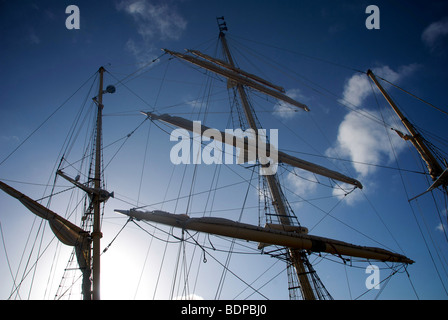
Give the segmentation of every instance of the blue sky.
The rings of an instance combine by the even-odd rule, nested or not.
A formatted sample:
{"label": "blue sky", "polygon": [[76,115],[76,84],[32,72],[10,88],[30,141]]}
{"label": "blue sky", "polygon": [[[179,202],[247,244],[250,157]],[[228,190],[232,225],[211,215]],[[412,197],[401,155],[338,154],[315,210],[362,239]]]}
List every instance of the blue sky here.
{"label": "blue sky", "polygon": [[[396,157],[401,168],[422,172],[422,168],[415,165],[417,157],[408,145],[378,122],[384,121],[400,128],[381,95],[371,89],[365,75],[356,71],[369,69],[446,111],[448,75],[448,4],[444,1],[284,1],[118,0],[111,1],[0,1],[0,40],[2,51],[0,63],[0,180],[35,183],[31,185],[16,182],[10,184],[37,200],[46,192],[41,185],[53,180],[52,171],[62,144],[90,85],[85,86],[59,110],[59,106],[102,66],[107,69],[106,82],[117,86],[117,93],[105,96],[105,145],[124,136],[144,121],[138,110],[155,109],[159,113],[168,112],[194,120],[203,120],[196,105],[204,98],[204,76],[185,64],[168,60],[166,56],[123,85],[117,82],[162,54],[161,47],[182,52],[186,48],[198,49],[214,55],[218,41],[217,16],[225,16],[229,29],[227,37],[237,61],[242,68],[282,85],[290,96],[308,105],[311,112],[291,112],[290,106],[258,96],[254,98],[263,127],[279,129],[280,149],[299,151],[295,155],[341,171],[362,181],[365,187],[362,192],[358,190],[341,200],[337,190],[321,190],[322,186],[303,182],[317,178],[301,171],[300,178],[287,172],[282,177],[299,220],[315,234],[367,245],[378,245],[373,239],[395,251],[403,252],[418,262],[408,269],[420,299],[447,299],[418,227],[423,227],[427,241],[441,252],[431,251],[439,259],[447,254],[447,243],[431,198],[425,197],[409,205],[407,199],[425,190],[428,183],[422,175],[384,168],[378,165],[397,168]],[[169,160],[169,136],[154,126],[149,130],[146,122],[132,137],[106,171],[108,186],[118,194],[118,199],[131,199],[133,204],[153,204],[162,201],[171,169],[155,165]],[[145,255],[153,249],[161,256],[164,245],[148,250],[149,237],[128,226],[104,258],[104,265],[115,265],[116,269],[105,269],[104,280],[104,297],[121,299],[152,298],[152,289],[145,288],[144,282],[153,284],[155,266],[145,264]],[[0,193],[2,208],[0,218],[10,264],[16,269],[34,218],[14,200]],[[318,263],[316,267],[321,278],[336,299],[354,299],[364,291],[365,269]],[[446,137],[446,115],[387,86],[410,120],[437,136]],[[210,126],[223,130],[228,123],[228,99],[224,83],[217,82],[218,87],[212,91]],[[112,198],[105,214],[103,246],[110,242],[126,220],[114,213],[113,209],[128,209],[130,205]],[[416,299],[406,272],[392,278],[380,297],[387,299]],[[0,261],[2,299],[8,298],[13,283],[3,249]],[[368,16],[364,9],[374,3],[380,10],[380,30],[368,30],[364,24]],[[286,276],[284,271],[267,291],[275,299],[287,299]],[[80,30],[67,30],[65,8],[76,4],[80,10]],[[143,266],[151,271],[143,277],[137,293],[135,288],[139,279],[126,280],[121,272],[140,274]],[[215,200],[224,208],[232,208],[229,200],[244,193],[239,189]],[[202,166],[205,178],[196,191],[209,185],[211,168]],[[195,294],[210,299],[215,295],[202,286]],[[276,259],[263,260],[257,256],[255,266],[272,265]],[[447,287],[446,265],[436,265]],[[243,219],[256,221],[257,210],[249,210]],[[181,214],[183,202],[176,208],[169,203],[165,209]],[[28,136],[57,109],[56,113],[26,141]],[[210,259],[205,277],[215,273]],[[112,158],[116,149],[105,152],[105,162]],[[39,299],[42,285],[34,285],[33,291]],[[363,232],[359,234],[337,221],[342,221]],[[353,161],[334,162],[324,157],[340,158]],[[238,269],[240,263],[237,257],[229,266]],[[270,271],[281,272],[283,266],[279,263]],[[330,200],[312,201],[322,196],[332,196]],[[250,190],[256,208],[256,190]],[[240,272],[251,275],[252,269],[243,268]],[[439,209],[446,225],[446,210]],[[237,219],[239,212],[232,212],[229,218]],[[144,153],[149,135],[149,151]],[[175,178],[174,183],[180,184],[182,178]],[[144,181],[139,189],[141,172]],[[52,205],[59,209],[59,200]]]}

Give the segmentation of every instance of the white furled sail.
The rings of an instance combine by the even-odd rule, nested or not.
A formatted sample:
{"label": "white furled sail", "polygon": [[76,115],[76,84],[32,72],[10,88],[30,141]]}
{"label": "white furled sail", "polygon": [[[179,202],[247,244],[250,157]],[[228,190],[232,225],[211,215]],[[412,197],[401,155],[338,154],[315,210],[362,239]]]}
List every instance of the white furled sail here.
{"label": "white furled sail", "polygon": [[43,219],[47,220],[53,232],[59,241],[66,245],[74,247],[79,267],[83,275],[83,285],[84,299],[90,300],[91,285],[90,276],[91,272],[90,265],[91,256],[90,243],[90,237],[89,233],[42,205],[15,189],[0,181],[0,189],[18,200],[33,213]]}
{"label": "white furled sail", "polygon": [[[324,252],[339,255],[344,255],[374,260],[412,264],[414,261],[402,255],[384,249],[355,245],[336,240],[307,234],[307,229],[302,227],[298,227],[293,231],[291,231],[291,226],[280,226],[276,228],[269,226],[263,227],[237,222],[227,219],[214,217],[192,218],[185,214],[174,214],[159,210],[149,211],[125,210],[115,210],[115,211],[139,220],[146,220],[184,229],[208,233],[251,241],[256,241],[260,243],[260,248],[269,245],[278,245],[295,249],[308,250],[314,252]],[[287,227],[283,230],[282,231],[282,227]]]}
{"label": "white furled sail", "polygon": [[294,106],[302,109],[309,112],[308,106],[293,99],[277,90],[274,90],[264,86],[259,83],[260,81],[255,82],[248,77],[243,76],[238,72],[232,71],[228,69],[224,69],[210,62],[188,55],[172,51],[167,49],[163,49],[163,51],[184,60],[201,67],[221,75],[225,77],[229,80],[244,85],[288,103]]}
{"label": "white furled sail", "polygon": [[[283,163],[323,176],[352,185],[361,189],[363,188],[362,183],[353,178],[344,175],[340,173],[310,162],[304,160],[290,155],[280,151],[277,151],[277,158],[279,163]],[[250,151],[249,145],[250,143],[249,139],[243,139],[235,136],[228,133],[220,132],[220,135],[208,135],[207,131],[209,127],[202,125],[199,126],[200,132],[197,133],[208,137],[220,142],[232,145],[235,147],[243,147],[246,154]],[[169,114],[156,115],[150,112],[141,112],[154,120],[159,120],[193,132],[195,124],[191,121],[180,117],[167,115]],[[269,152],[275,147],[268,143],[264,146],[255,146],[255,148],[261,148],[265,147]],[[257,150],[256,154],[259,154]]]}

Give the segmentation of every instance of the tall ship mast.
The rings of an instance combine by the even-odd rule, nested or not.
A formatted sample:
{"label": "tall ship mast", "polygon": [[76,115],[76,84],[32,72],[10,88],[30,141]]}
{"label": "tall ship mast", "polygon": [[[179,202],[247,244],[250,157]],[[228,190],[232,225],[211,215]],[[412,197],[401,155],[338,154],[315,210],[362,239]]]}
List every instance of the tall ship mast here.
{"label": "tall ship mast", "polygon": [[[246,286],[240,293],[249,290],[263,298],[271,298],[253,284],[259,279],[245,280],[228,268],[236,245],[253,258],[273,258],[282,264],[281,273],[286,275],[289,298],[308,300],[333,300],[333,294],[327,287],[318,266],[320,262],[335,262],[345,269],[360,261],[364,267],[379,264],[392,271],[386,280],[397,274],[405,275],[414,265],[414,257],[382,244],[381,240],[371,236],[367,245],[361,242],[358,235],[367,236],[361,232],[348,241],[344,234],[329,231],[329,236],[314,227],[329,216],[339,222],[343,221],[332,215],[332,210],[341,204],[345,196],[365,190],[365,183],[350,175],[301,157],[299,152],[279,148],[272,136],[268,137],[251,98],[252,93],[267,103],[281,103],[298,113],[307,114],[313,112],[313,107],[291,95],[280,85],[239,67],[227,38],[228,30],[224,17],[218,17],[219,41],[223,58],[217,58],[198,50],[189,49],[182,53],[168,49],[162,49],[162,55],[147,63],[151,72],[164,59],[177,62],[220,82],[228,95],[236,122],[250,136],[239,135],[236,130],[212,129],[206,112],[197,116],[195,108],[188,116],[183,117],[184,112],[170,113],[175,104],[157,108],[158,94],[153,105],[146,104],[131,115],[138,119],[138,124],[115,141],[104,146],[103,133],[113,134],[119,128],[103,127],[104,95],[115,93],[115,86],[127,87],[127,79],[140,76],[137,70],[123,79],[114,78],[115,84],[104,87],[104,75],[110,72],[101,66],[87,95],[93,104],[87,114],[86,101],[73,123],[93,115],[94,120],[85,139],[81,158],[70,159],[72,149],[81,132],[73,125],[59,157],[50,196],[35,200],[0,180],[0,189],[17,200],[38,217],[47,222],[58,242],[73,249],[54,299],[61,299],[76,286],[81,288],[82,300],[101,300],[104,294],[104,270],[109,270],[102,255],[126,232],[130,239],[123,242],[118,261],[131,265],[126,255],[131,251],[137,251],[136,230],[149,236],[148,247],[138,284],[140,288],[147,262],[152,268],[156,259],[160,260],[160,270],[150,272],[150,282],[155,283],[154,298],[160,282],[164,280],[171,283],[170,298],[185,298],[195,294],[200,270],[212,259],[223,272],[220,278],[216,276],[215,270],[206,272],[205,283],[219,279],[215,298],[219,298],[229,273]],[[319,199],[325,201],[329,198],[336,201],[329,210],[322,210],[325,216],[313,226],[303,222],[302,215],[296,215],[287,196],[289,190],[285,186],[285,175],[277,171],[277,167],[287,167],[292,174],[301,171],[307,183],[315,183],[331,190],[344,190],[343,197],[332,195]],[[438,160],[419,133],[398,108],[372,71],[368,70],[366,74],[377,86],[408,131],[409,135],[396,130],[400,137],[411,142],[425,163],[433,184],[425,193],[441,188],[446,194],[448,182],[447,164]],[[157,150],[168,145],[159,137],[168,138],[174,143],[173,132],[181,132],[181,142],[193,142],[193,146],[168,155],[187,155],[193,158],[182,165],[172,163],[172,172],[157,164],[151,167],[150,192],[141,192],[146,176],[145,167],[148,155],[158,158],[162,153]],[[223,154],[229,150],[239,150],[237,165],[249,178],[229,168],[241,181],[222,185],[217,183],[222,161],[217,159],[218,151]],[[104,170],[121,151],[132,164],[115,169],[114,188],[118,196],[106,187]],[[65,215],[52,202],[54,197],[71,190],[71,201],[83,209],[80,217],[73,214],[74,210],[70,204]],[[103,234],[105,203],[113,200],[113,216],[106,222],[127,219],[113,234]],[[204,182],[199,182],[199,163],[195,162],[206,149],[215,157],[211,166],[203,165],[206,169],[215,168],[202,176]],[[137,147],[124,151],[125,146],[145,124],[149,127],[146,140],[140,137]],[[124,182],[135,173],[140,181],[137,200],[131,200],[121,192],[135,192],[135,182]],[[10,298],[19,297],[23,280],[17,281],[15,274]],[[162,194],[163,183],[180,185],[178,192]],[[137,170],[136,154],[144,149],[144,156],[142,172]],[[259,212],[258,223],[254,214],[245,220],[242,215],[251,208]],[[256,191],[256,207],[247,205],[253,187]],[[64,284],[67,272],[76,272],[71,284]],[[61,181],[70,185],[60,192],[54,190]],[[153,130],[159,130],[156,142],[148,142]],[[117,149],[109,153],[110,161],[105,161],[105,150],[111,146]],[[149,254],[153,241],[160,244],[153,256]],[[171,245],[178,245],[175,258],[169,257]],[[168,266],[175,270],[166,279],[162,272]],[[140,192],[153,202],[145,205],[140,197]],[[237,191],[225,194],[224,189],[237,186]],[[187,253],[199,260],[198,266],[193,259],[187,262]],[[167,66],[160,81],[162,85],[166,80]],[[224,254],[223,262],[215,257],[214,253]],[[174,177],[175,170],[183,170],[176,181]],[[23,272],[25,279],[31,273],[32,267]],[[206,100],[210,98],[212,90],[207,87],[208,93]],[[196,184],[206,190],[197,192]],[[194,265],[198,268],[195,280],[190,280],[196,272]],[[247,189],[239,186],[241,182],[247,184]],[[143,258],[145,253],[138,250],[138,255]],[[128,103],[127,99],[112,103]],[[215,201],[225,208],[215,207]],[[39,251],[37,261],[44,255]],[[79,226],[72,221],[76,219],[80,221]],[[245,265],[238,265],[238,269],[244,269]],[[242,197],[242,204],[235,200]],[[191,184],[183,183],[190,178]],[[47,205],[41,203],[49,198]],[[188,169],[193,171],[190,177]]]}
{"label": "tall ship mast", "polygon": [[[278,179],[275,174],[262,176],[266,181],[270,191],[275,212],[281,224],[276,227],[267,225],[264,229],[222,220],[212,221],[208,218],[196,221],[164,212],[152,212],[147,214],[133,210],[125,211],[121,210],[117,211],[135,218],[167,224],[176,227],[239,238],[250,241],[259,241],[262,246],[273,244],[281,245],[280,235],[297,239],[297,245],[284,247],[287,249],[289,262],[294,267],[299,283],[302,296],[305,300],[328,299],[333,299],[317,275],[307,257],[307,251],[322,252],[330,252],[334,254],[355,256],[386,261],[400,262],[409,264],[414,262],[405,256],[375,248],[366,248],[319,237],[308,236],[305,228],[301,228],[300,224],[295,226],[290,219],[291,215],[287,208]],[[232,84],[240,98],[249,128],[257,132],[259,128],[256,123],[246,92],[245,85],[288,102],[306,111],[310,111],[307,106],[286,96],[284,96],[278,86],[272,85],[267,81],[262,79],[254,83],[251,76],[247,73],[236,68],[225,37],[227,27],[223,17],[217,19],[220,32],[219,36],[227,62],[219,61],[196,51],[189,51],[207,60],[200,60],[192,56],[166,50],[169,54],[209,70],[225,76]],[[349,183],[357,187],[363,188],[360,182],[332,171],[309,163],[309,170]],[[147,116],[176,125],[176,121],[170,121],[170,117],[157,117],[147,112]],[[193,130],[193,124],[183,127]],[[261,84],[267,84],[275,89],[268,88]],[[270,238],[269,233],[275,234]]]}
{"label": "tall ship mast", "polygon": [[[395,130],[400,137],[406,141],[410,141],[426,165],[429,175],[434,183],[421,195],[440,187],[447,195],[448,179],[448,166],[446,161],[447,160],[439,157],[439,159],[443,159],[444,164],[441,163],[428,146],[423,137],[404,115],[390,96],[378,80],[374,73],[369,68],[367,74],[372,80],[378,88],[393,110],[397,115],[409,134],[403,134],[401,131]],[[415,197],[411,199],[412,201]]]}
{"label": "tall ship mast", "polygon": [[4,183],[0,181],[0,188],[9,195],[17,199],[32,212],[43,219],[47,220],[58,240],[66,245],[74,247],[74,250],[79,268],[82,273],[82,295],[84,300],[100,300],[101,240],[102,236],[101,229],[101,205],[114,195],[103,189],[102,182],[103,173],[102,166],[102,127],[103,93],[114,93],[116,89],[112,86],[108,86],[106,90],[103,90],[103,77],[105,69],[101,66],[98,71],[99,81],[98,95],[92,99],[97,107],[96,124],[94,131],[94,146],[92,154],[94,158],[93,164],[94,166],[93,176],[89,177],[88,182],[84,183],[79,182],[79,175],[74,179],[68,176],[61,170],[57,170],[57,174],[68,181],[88,195],[90,202],[84,214],[83,221],[91,220],[92,224],[92,230],[90,231],[75,225],[61,216]]}

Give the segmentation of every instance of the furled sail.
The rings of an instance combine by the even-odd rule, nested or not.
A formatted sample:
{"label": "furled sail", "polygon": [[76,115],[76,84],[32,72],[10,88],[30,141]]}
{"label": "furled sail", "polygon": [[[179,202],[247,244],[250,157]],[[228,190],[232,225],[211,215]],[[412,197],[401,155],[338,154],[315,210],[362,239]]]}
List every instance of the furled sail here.
{"label": "furled sail", "polygon": [[300,108],[306,111],[310,111],[309,110],[308,106],[293,99],[279,91],[271,89],[265,86],[260,84],[260,80],[255,81],[248,77],[241,75],[241,72],[236,72],[228,69],[224,69],[217,65],[208,61],[202,60],[192,56],[172,51],[167,49],[163,49],[163,51],[184,60],[213,72],[221,75],[225,77],[229,80],[252,88],[256,90]]}
{"label": "furled sail", "polygon": [[223,67],[240,74],[246,77],[256,81],[262,84],[270,87],[279,91],[283,93],[285,93],[285,89],[284,88],[271,83],[268,81],[257,76],[240,69],[233,66],[222,60],[212,57],[209,56],[199,51],[195,50],[186,50],[189,52],[200,57],[217,64]]}
{"label": "furled sail", "polygon": [[[77,258],[79,267],[83,274],[83,292],[90,292],[90,245],[89,234],[81,228],[75,225],[69,221],[15,189],[0,181],[0,189],[18,200],[33,213],[43,219],[47,220],[55,236],[64,244],[75,248]],[[85,294],[84,299],[90,299]]]}
{"label": "furled sail", "polygon": [[[278,162],[288,164],[295,167],[312,172],[316,174],[355,186],[361,189],[363,188],[362,184],[357,180],[346,176],[338,172],[331,170],[319,165],[303,160],[280,151],[277,152],[277,158]],[[159,120],[179,127],[187,130],[193,132],[194,126],[193,122],[184,118],[175,116],[171,116],[167,114],[157,115],[150,112],[141,112],[154,120]],[[232,135],[228,133],[219,132],[222,133],[218,136],[210,135],[209,137],[226,144],[230,144],[235,147],[244,148],[245,153],[251,150],[249,146],[250,141]],[[207,136],[207,131],[209,128],[203,125],[200,125],[200,132],[196,133]],[[266,143],[266,150],[273,150],[274,146]]]}
{"label": "furled sail", "polygon": [[219,235],[251,241],[256,241],[260,243],[260,248],[269,245],[278,245],[296,249],[307,250],[314,252],[324,252],[337,255],[343,255],[374,260],[412,264],[414,261],[400,254],[379,248],[362,246],[351,244],[341,241],[307,234],[306,228],[301,227],[291,232],[291,226],[287,229],[282,229],[283,226],[272,228],[272,226],[260,227],[248,224],[233,221],[228,219],[212,217],[196,218],[191,218],[185,214],[174,214],[158,210],[150,211],[140,211],[132,209],[130,210],[115,210],[115,211],[140,220],[146,220],[184,229]]}

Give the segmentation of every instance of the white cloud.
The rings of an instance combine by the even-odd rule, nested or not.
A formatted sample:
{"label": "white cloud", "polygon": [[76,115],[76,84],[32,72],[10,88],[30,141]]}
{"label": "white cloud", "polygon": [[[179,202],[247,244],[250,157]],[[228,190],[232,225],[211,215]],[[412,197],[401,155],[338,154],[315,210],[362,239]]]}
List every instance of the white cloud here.
{"label": "white cloud", "polygon": [[448,34],[448,18],[445,18],[441,20],[431,24],[423,31],[422,36],[422,40],[432,51],[435,50],[440,43],[442,38],[447,36]]}
{"label": "white cloud", "polygon": [[436,226],[436,230],[443,232],[445,232],[445,228],[447,228],[441,223],[440,223]]}
{"label": "white cloud", "polygon": [[287,182],[291,187],[293,192],[303,197],[304,196],[311,194],[316,190],[317,186],[317,180],[313,173],[307,171],[295,169],[294,168],[294,172],[290,172],[287,176]]}
{"label": "white cloud", "polygon": [[[343,201],[349,205],[352,205],[363,198],[362,193],[359,189],[353,190],[353,186],[348,184],[342,183],[338,183],[339,188],[334,188],[332,194],[338,198],[345,200]],[[365,181],[364,183],[364,187],[366,187]],[[369,190],[370,188],[372,186],[369,186]],[[350,196],[346,196],[349,195],[350,193]]]}
{"label": "white cloud", "polygon": [[186,28],[187,24],[186,20],[179,14],[174,6],[172,6],[170,1],[155,3],[155,1],[145,0],[123,0],[117,5],[117,9],[125,12],[133,18],[137,25],[137,32],[145,39],[157,37],[163,39],[179,39],[182,33]]}
{"label": "white cloud", "polygon": [[142,63],[150,61],[155,57],[152,53],[161,48],[154,48],[153,42],[157,40],[178,40],[181,36],[187,25],[187,21],[179,14],[176,8],[171,1],[137,0],[123,0],[116,5],[117,11],[122,11],[131,16],[135,23],[137,32],[141,39],[138,42],[130,38],[126,44],[126,50],[135,56],[138,62]]}
{"label": "white cloud", "polygon": [[[373,117],[380,118],[382,117],[376,112],[360,109],[362,110],[352,111],[348,113],[340,124],[336,143],[335,147],[329,149],[325,152],[329,156],[343,158],[350,158],[353,162],[353,166],[356,171],[361,177],[365,177],[376,169],[374,166],[368,166],[360,163],[379,164],[386,161],[391,161],[394,156],[390,143],[388,133],[384,127],[366,117],[361,115],[358,111],[368,111]],[[392,134],[390,136],[397,152],[401,151],[404,146],[404,144],[398,135]]]}
{"label": "white cloud", "polygon": [[[283,101],[278,100],[276,104],[274,105],[273,110],[273,115],[277,116],[285,120],[293,118],[297,113],[303,111],[296,107],[289,104]],[[301,93],[299,89],[291,89],[285,92],[286,95],[291,98],[298,101],[302,101],[306,99],[305,98]]]}
{"label": "white cloud", "polygon": [[361,74],[355,74],[349,79],[344,88],[343,96],[343,100],[339,101],[344,104],[348,104],[356,107],[360,106],[361,102],[369,95],[371,90],[370,86],[369,81],[365,75]]}
{"label": "white cloud", "polygon": [[[443,232],[444,232],[448,231],[447,226],[445,223],[440,222],[436,227],[436,230]],[[443,222],[445,222],[447,218],[448,210],[447,208],[446,208],[442,210],[442,214]]]}
{"label": "white cloud", "polygon": [[[354,74],[347,82],[344,88],[343,97],[340,102],[349,106],[353,109],[347,114],[339,125],[337,138],[333,147],[327,149],[326,155],[333,157],[350,159],[360,181],[365,180],[365,178],[376,170],[376,166],[366,165],[362,163],[377,165],[375,164],[388,163],[394,159],[395,153],[398,154],[403,150],[406,144],[400,137],[379,124],[371,120],[372,118],[381,119],[381,114],[377,111],[372,111],[362,106],[368,97],[375,91],[371,89],[378,90],[370,81],[366,75]],[[384,78],[394,83],[398,83],[404,78],[414,72],[419,66],[412,64],[406,66],[402,66],[395,71],[388,66],[377,67],[372,70],[375,74]],[[332,193],[341,197],[347,192],[344,190],[336,190]],[[349,202],[353,202],[359,197],[351,195],[348,199]],[[391,123],[393,119],[385,119],[386,123]],[[394,148],[392,150],[391,142]],[[352,190],[347,187],[346,190]]]}
{"label": "white cloud", "polygon": [[[344,87],[343,98],[339,101],[343,104],[348,105],[351,107],[360,107],[367,97],[372,94],[372,87],[370,81],[366,75],[362,74],[355,74],[348,80]],[[414,72],[418,68],[418,64],[412,64],[408,65],[399,67],[397,71],[392,70],[389,66],[385,66],[374,68],[372,70],[374,74],[378,75],[387,80],[393,83],[400,81],[402,78],[407,76]]]}
{"label": "white cloud", "polygon": [[31,28],[29,33],[28,35],[28,39],[31,44],[39,44],[41,41],[39,37],[37,35],[34,29]]}
{"label": "white cloud", "polygon": [[20,139],[16,136],[15,135],[11,136],[2,135],[1,137],[0,135],[0,141],[3,142],[12,142],[16,143],[20,141]]}
{"label": "white cloud", "polygon": [[126,43],[125,45],[125,49],[134,56],[140,66],[146,65],[148,62],[153,60],[157,57],[156,56],[153,52],[154,51],[147,46],[148,45],[143,45],[143,46],[136,43],[133,39],[129,39]]}
{"label": "white cloud", "polygon": [[186,100],[186,104],[194,108],[200,109],[203,105],[204,100],[199,98],[197,99],[188,99]]}

